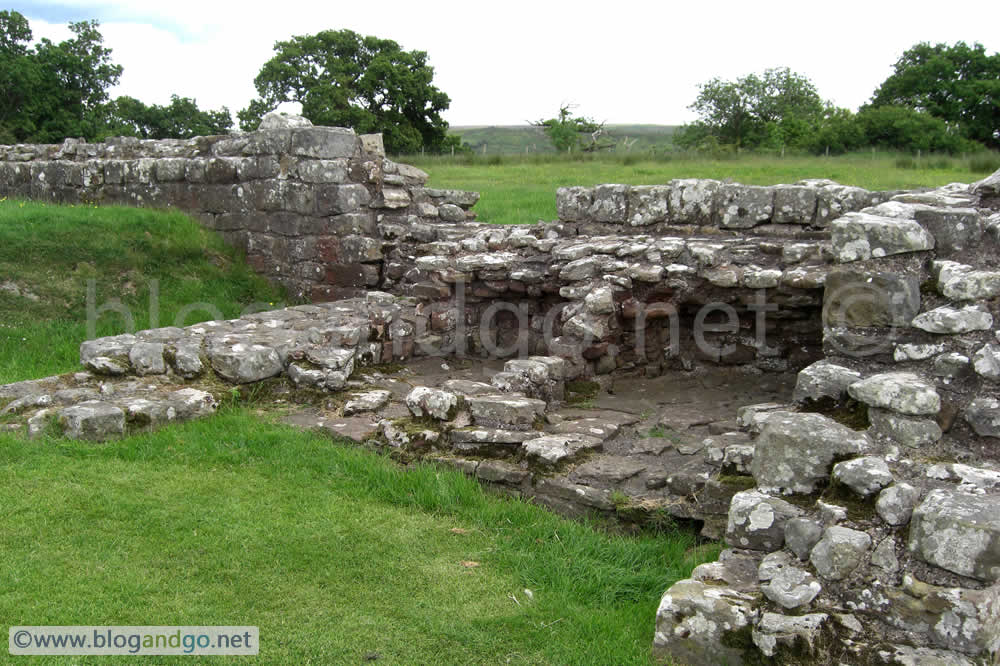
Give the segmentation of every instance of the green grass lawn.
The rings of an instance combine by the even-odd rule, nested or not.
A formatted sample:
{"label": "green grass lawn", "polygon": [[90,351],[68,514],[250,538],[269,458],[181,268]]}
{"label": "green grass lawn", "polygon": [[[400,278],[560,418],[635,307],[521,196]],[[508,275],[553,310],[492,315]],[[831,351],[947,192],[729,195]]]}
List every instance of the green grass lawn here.
{"label": "green grass lawn", "polygon": [[[246,308],[268,308],[282,300],[282,293],[250,270],[238,253],[225,245],[216,233],[204,230],[185,214],[118,207],[59,206],[6,200],[0,202],[0,384],[79,369],[79,343],[87,338],[88,284],[93,281],[91,304],[95,312],[116,298],[132,313],[136,330],[177,324],[188,325],[222,316],[227,319],[238,316]],[[127,331],[125,317],[106,309],[96,319],[96,335],[111,335]],[[6,283],[35,295],[36,300],[3,288]]]}
{"label": "green grass lawn", "polygon": [[[666,587],[716,550],[695,549],[691,535],[615,536],[558,517],[530,504],[489,497],[476,482],[457,472],[422,465],[404,469],[388,459],[314,435],[267,423],[243,409],[228,409],[211,419],[103,445],[47,440],[32,443],[0,434],[0,616],[10,625],[259,625],[260,657],[213,657],[210,662],[245,660],[271,664],[358,664],[377,653],[380,664],[647,664],[657,603]],[[73,658],[73,663],[132,663],[132,658]],[[34,657],[30,663],[68,663],[65,659]],[[175,663],[200,663],[186,656]]]}
{"label": "green grass lawn", "polygon": [[619,183],[637,185],[664,184],[675,178],[710,178],[756,185],[790,183],[807,178],[828,178],[846,185],[854,185],[873,190],[889,190],[936,187],[953,182],[975,182],[989,173],[968,168],[975,160],[939,158],[917,162],[911,158],[882,154],[861,154],[831,157],[772,157],[756,155],[714,159],[683,155],[649,160],[639,155],[600,156],[589,159],[565,159],[561,156],[521,158],[495,156],[465,158],[404,156],[398,160],[416,165],[430,174],[429,186],[479,191],[483,197],[474,209],[482,221],[505,224],[529,223],[556,219],[555,191],[558,187],[578,185],[587,186],[605,183]]}

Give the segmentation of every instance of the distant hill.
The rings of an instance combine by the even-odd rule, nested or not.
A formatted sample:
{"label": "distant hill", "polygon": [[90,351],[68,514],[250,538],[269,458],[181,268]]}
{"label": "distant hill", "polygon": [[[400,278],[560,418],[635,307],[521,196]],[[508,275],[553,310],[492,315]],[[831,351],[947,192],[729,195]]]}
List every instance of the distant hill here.
{"label": "distant hill", "polygon": [[[449,134],[458,136],[477,153],[497,154],[552,153],[556,150],[541,128],[528,125],[519,126],[452,126],[449,130]],[[678,126],[660,125],[606,125],[605,130],[616,143],[615,152],[646,152],[666,149],[670,143],[670,137]]]}

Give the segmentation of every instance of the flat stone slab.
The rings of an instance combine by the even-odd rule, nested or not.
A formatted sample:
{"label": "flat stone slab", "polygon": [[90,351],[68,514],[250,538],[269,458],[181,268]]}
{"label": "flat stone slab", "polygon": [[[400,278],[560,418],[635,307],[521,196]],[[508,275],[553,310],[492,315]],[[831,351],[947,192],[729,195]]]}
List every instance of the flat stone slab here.
{"label": "flat stone slab", "polygon": [[475,424],[486,427],[519,426],[524,430],[545,413],[546,405],[544,401],[523,396],[494,394],[490,395],[470,396],[466,401]]}
{"label": "flat stone slab", "polygon": [[955,573],[988,582],[1000,581],[1000,498],[940,489],[931,491],[914,511],[909,532],[908,549],[923,561]]}
{"label": "flat stone slab", "polygon": [[602,443],[600,439],[583,435],[568,434],[570,435],[548,435],[529,440],[523,443],[522,449],[529,458],[535,459],[544,464],[555,465],[576,455],[583,450],[594,449],[599,449]]}
{"label": "flat stone slab", "polygon": [[877,374],[852,384],[848,388],[849,394],[855,399],[868,405],[914,416],[938,414],[941,407],[941,399],[934,386],[913,373],[896,372]]}

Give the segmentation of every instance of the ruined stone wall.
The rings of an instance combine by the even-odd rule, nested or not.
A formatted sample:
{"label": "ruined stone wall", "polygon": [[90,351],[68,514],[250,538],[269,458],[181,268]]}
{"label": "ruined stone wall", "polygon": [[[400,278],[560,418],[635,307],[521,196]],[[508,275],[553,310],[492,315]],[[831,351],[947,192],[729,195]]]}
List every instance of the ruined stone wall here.
{"label": "ruined stone wall", "polygon": [[755,487],[731,498],[725,539],[730,548],[714,563],[697,567],[691,578],[675,584],[663,596],[657,616],[656,651],[693,664],[754,663],[765,656],[782,663],[994,664],[1000,651],[1000,335],[1000,213],[1000,172],[972,186],[954,184],[932,192],[900,194],[877,206],[832,221],[831,249],[837,265],[826,275],[822,315],[825,358],[800,371],[792,403],[747,406],[740,410],[739,423],[754,436],[751,446],[719,454],[739,460],[737,472]]}
{"label": "ruined stone wall", "polygon": [[294,122],[271,115],[258,132],[180,140],[142,140],[116,137],[94,145],[70,139],[60,145],[0,146],[0,196],[70,204],[91,203],[179,209],[195,216],[204,226],[219,231],[229,243],[246,251],[249,263],[257,271],[287,288],[291,297],[321,301],[354,296],[382,281],[382,248],[378,225],[398,223],[414,227],[431,220],[465,221],[479,194],[424,188],[428,176],[420,170],[386,160],[380,135],[358,136],[350,129],[309,126],[302,118]]}

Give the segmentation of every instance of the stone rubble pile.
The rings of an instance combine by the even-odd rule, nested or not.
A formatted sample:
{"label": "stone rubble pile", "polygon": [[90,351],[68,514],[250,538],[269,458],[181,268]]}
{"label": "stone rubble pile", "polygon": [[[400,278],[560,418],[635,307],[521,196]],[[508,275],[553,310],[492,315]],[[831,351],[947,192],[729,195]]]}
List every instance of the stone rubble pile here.
{"label": "stone rubble pile", "polygon": [[800,371],[791,404],[742,408],[741,425],[754,435],[745,471],[755,487],[734,495],[729,509],[725,550],[718,562],[701,567],[665,592],[658,611],[654,650],[695,664],[752,663],[763,655],[783,663],[989,664],[1000,652],[1000,438],[1000,377],[994,357],[1000,335],[993,322],[1000,313],[999,216],[994,209],[999,173],[974,186],[949,186],[933,192],[897,195],[883,204],[831,221],[832,250],[838,265],[827,274],[823,308],[825,358]]}

